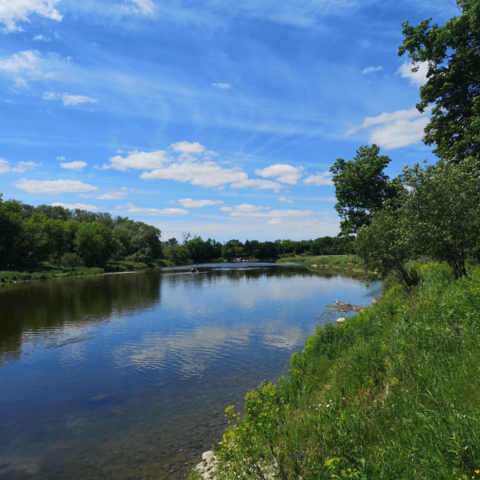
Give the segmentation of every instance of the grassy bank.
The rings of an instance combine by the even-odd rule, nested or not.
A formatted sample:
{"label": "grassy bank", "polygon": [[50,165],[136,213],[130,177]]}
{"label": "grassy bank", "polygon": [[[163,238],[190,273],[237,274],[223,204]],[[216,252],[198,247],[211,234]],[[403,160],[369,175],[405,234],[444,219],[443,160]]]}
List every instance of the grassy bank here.
{"label": "grassy bank", "polygon": [[473,270],[468,278],[455,280],[447,265],[429,264],[420,266],[421,283],[408,296],[401,286],[386,281],[382,299],[343,325],[326,324],[307,340],[305,350],[291,356],[288,379],[283,378],[276,384],[266,384],[246,395],[246,415],[242,418],[231,409],[227,409],[231,424],[217,453],[220,459],[218,479],[246,479],[273,478],[266,475],[267,465],[274,469],[276,478],[285,480],[300,479],[310,480],[340,478],[369,479],[446,479],[450,480],[480,478],[480,266]]}
{"label": "grassy bank", "polygon": [[362,262],[356,255],[330,255],[328,256],[309,256],[285,257],[278,260],[277,263],[290,263],[303,264],[308,266],[321,265],[331,268],[354,269],[362,268]]}
{"label": "grassy bank", "polygon": [[110,262],[103,268],[76,267],[72,268],[44,265],[40,267],[15,271],[0,271],[0,283],[8,283],[43,280],[59,278],[100,275],[107,273],[114,273],[139,270],[151,268],[164,267],[174,265],[170,262],[165,260],[161,260],[149,263],[133,262],[126,261]]}

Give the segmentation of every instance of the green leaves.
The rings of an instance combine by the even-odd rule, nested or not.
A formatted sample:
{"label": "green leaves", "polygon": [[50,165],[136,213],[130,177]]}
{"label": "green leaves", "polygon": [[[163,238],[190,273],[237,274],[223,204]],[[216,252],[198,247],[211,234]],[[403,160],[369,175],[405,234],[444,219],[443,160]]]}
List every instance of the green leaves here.
{"label": "green leaves", "polygon": [[424,140],[427,145],[436,145],[435,153],[441,158],[459,162],[470,156],[480,156],[480,148],[480,4],[480,0],[460,0],[456,2],[462,10],[460,17],[454,17],[442,27],[430,24],[431,20],[425,20],[415,27],[407,23],[402,24],[404,37],[403,44],[399,49],[399,55],[408,54],[413,62],[428,62],[427,83],[420,88],[421,102],[416,106],[420,112],[424,112],[428,106],[433,104],[431,122],[426,126]]}
{"label": "green leaves", "polygon": [[380,154],[380,150],[375,144],[370,147],[366,146],[360,147],[354,159],[350,161],[338,159],[330,170],[333,174],[333,180],[336,190],[337,203],[334,207],[342,219],[341,226],[341,235],[349,235],[357,233],[362,226],[370,223],[372,213],[382,208],[385,201],[395,201],[400,197],[401,189],[395,182],[391,182],[389,177],[384,172],[385,167],[391,162],[390,158]]}

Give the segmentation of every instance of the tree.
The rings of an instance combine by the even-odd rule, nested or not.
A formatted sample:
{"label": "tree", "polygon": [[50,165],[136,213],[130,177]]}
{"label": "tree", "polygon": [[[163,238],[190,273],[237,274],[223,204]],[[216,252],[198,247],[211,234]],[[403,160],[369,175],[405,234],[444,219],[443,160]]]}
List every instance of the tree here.
{"label": "tree", "polygon": [[0,194],[0,268],[6,268],[16,263],[17,257],[16,250],[22,229],[22,210],[20,202],[10,201],[4,203],[2,194]]}
{"label": "tree", "polygon": [[349,161],[338,159],[330,170],[333,174],[333,183],[335,184],[337,203],[335,208],[342,220],[340,225],[341,229],[341,235],[345,236],[357,233],[362,226],[370,223],[372,213],[383,208],[384,202],[389,201],[393,202],[399,199],[400,194],[403,189],[396,181],[392,181],[384,172],[385,167],[392,161],[388,156],[380,155],[380,149],[376,145],[360,147],[354,159]]}
{"label": "tree", "polygon": [[480,159],[466,158],[458,165],[441,160],[435,165],[422,169],[417,163],[413,168],[403,170],[402,179],[412,192],[405,199],[402,209],[409,222],[409,234],[416,243],[415,250],[418,255],[425,254],[436,260],[449,263],[457,278],[467,275],[467,260],[473,258],[479,259],[480,255]]}
{"label": "tree", "polygon": [[[407,54],[415,62],[423,62],[428,63],[427,83],[420,88],[421,102],[417,104],[417,109],[422,113],[433,103],[431,120],[425,129],[424,142],[428,145],[436,145],[434,152],[441,158],[459,162],[469,156],[480,156],[480,0],[458,0],[457,2],[462,12],[460,16],[454,17],[441,27],[430,24],[431,20],[425,20],[415,27],[407,23],[403,23],[403,45],[399,49],[399,55]],[[413,68],[419,69],[418,63]]]}
{"label": "tree", "polygon": [[103,266],[108,262],[118,248],[118,244],[113,235],[112,231],[102,223],[81,223],[77,230],[75,240],[75,248],[76,252],[83,260],[86,266]]}
{"label": "tree", "polygon": [[411,233],[413,232],[408,217],[403,209],[396,209],[392,207],[386,207],[385,209],[377,211],[368,225],[364,225],[360,230],[355,241],[355,249],[358,255],[364,262],[367,269],[386,275],[392,272],[408,289],[417,283],[418,277],[414,269],[408,268],[407,264],[410,260],[415,259],[415,251]]}

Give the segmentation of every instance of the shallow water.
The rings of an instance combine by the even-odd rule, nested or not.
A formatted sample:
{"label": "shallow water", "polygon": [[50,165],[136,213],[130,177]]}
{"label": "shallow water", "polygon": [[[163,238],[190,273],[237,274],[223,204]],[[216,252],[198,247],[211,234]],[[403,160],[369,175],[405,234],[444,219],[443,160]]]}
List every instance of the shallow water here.
{"label": "shallow water", "polygon": [[192,275],[185,267],[129,274],[0,286],[0,478],[5,480],[34,479],[182,479],[201,458],[201,453],[220,440],[225,427],[224,408],[235,403],[240,409],[245,393],[266,379],[275,381],[285,372],[288,359],[315,330],[317,319],[335,299],[367,304],[378,291],[378,284],[368,288],[364,282],[339,271],[316,270],[300,266],[261,264],[199,265],[200,273]]}

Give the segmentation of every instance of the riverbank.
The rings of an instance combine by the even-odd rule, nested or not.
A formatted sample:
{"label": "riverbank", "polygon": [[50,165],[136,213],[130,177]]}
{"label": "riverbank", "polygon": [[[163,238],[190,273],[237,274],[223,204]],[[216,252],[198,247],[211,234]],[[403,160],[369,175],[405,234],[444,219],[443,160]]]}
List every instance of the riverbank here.
{"label": "riverbank", "polygon": [[[230,427],[225,434],[223,444],[215,451],[219,464],[214,476],[219,480],[266,478],[274,465],[274,477],[285,480],[295,478],[306,480],[340,478],[373,479],[409,478],[442,479],[468,479],[480,477],[480,407],[478,402],[480,361],[478,342],[480,334],[480,267],[473,268],[468,278],[455,279],[449,267],[443,264],[419,265],[420,283],[408,294],[393,281],[385,281],[382,297],[373,305],[341,325],[325,323],[307,340],[305,349],[291,357],[288,378],[281,378],[277,384],[265,384],[247,394],[245,401],[246,415],[242,417],[228,407]],[[198,470],[189,475],[190,480],[203,478]]]}
{"label": "riverbank", "polygon": [[0,284],[16,283],[38,281],[53,279],[71,278],[125,273],[155,268],[173,266],[172,263],[166,260],[161,260],[148,263],[123,261],[109,262],[105,267],[101,268],[94,267],[90,268],[86,267],[75,267],[71,268],[46,265],[34,268],[14,271],[0,271]]}
{"label": "riverbank", "polygon": [[284,257],[278,260],[277,263],[286,263],[303,264],[307,266],[327,268],[333,268],[360,271],[363,265],[362,261],[355,255],[328,255],[326,256],[311,256],[305,257],[301,256],[289,257]]}

